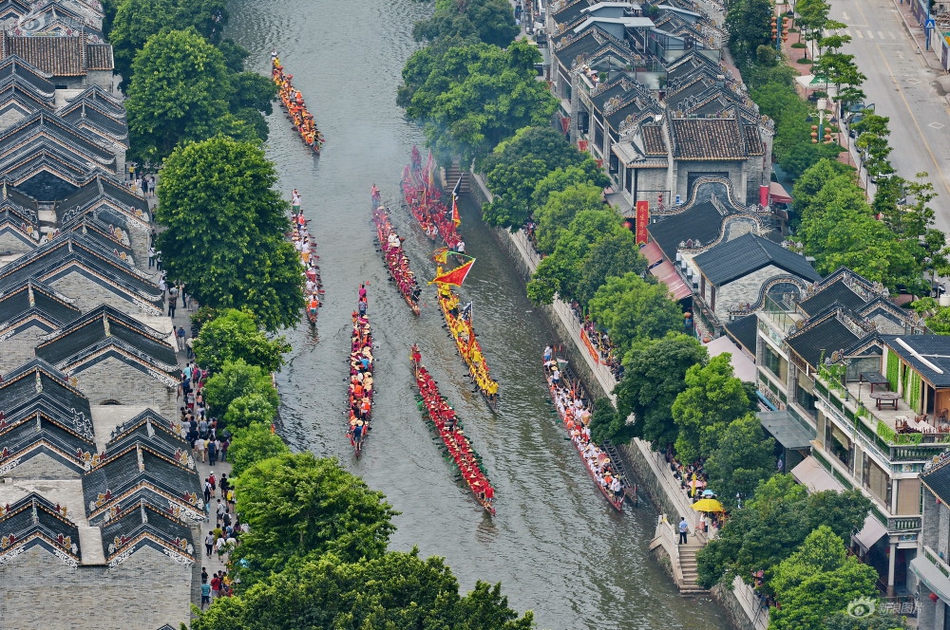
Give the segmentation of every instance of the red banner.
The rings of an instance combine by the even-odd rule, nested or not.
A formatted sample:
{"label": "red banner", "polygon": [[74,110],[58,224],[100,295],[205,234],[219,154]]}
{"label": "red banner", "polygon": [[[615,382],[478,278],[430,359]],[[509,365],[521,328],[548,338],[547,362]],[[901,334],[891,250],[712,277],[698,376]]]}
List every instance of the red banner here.
{"label": "red banner", "polygon": [[650,215],[649,208],[649,202],[645,200],[638,200],[636,203],[636,241],[638,245],[646,244],[649,240],[648,235],[648,227]]}

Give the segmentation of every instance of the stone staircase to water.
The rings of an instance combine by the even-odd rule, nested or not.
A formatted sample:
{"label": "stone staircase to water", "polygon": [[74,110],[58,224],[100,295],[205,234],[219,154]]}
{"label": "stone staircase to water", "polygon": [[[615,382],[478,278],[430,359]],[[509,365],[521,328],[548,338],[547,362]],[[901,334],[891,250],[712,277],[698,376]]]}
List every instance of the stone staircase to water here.
{"label": "stone staircase to water", "polygon": [[679,553],[680,567],[682,575],[682,580],[678,585],[681,594],[688,595],[707,593],[707,590],[698,585],[698,576],[696,554],[703,546],[695,537],[691,535],[687,544],[679,546]]}
{"label": "stone staircase to water", "polygon": [[464,194],[470,191],[470,174],[467,170],[463,170],[458,162],[454,162],[449,166],[445,167],[444,172],[444,184],[443,188],[446,193],[451,193],[461,176],[460,194]]}

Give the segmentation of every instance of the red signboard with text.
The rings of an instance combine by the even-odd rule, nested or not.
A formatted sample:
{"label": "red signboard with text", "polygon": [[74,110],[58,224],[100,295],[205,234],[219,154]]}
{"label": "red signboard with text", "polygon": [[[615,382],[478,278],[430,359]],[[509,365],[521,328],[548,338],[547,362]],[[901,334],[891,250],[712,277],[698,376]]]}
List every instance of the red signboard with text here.
{"label": "red signboard with text", "polygon": [[648,227],[650,214],[649,211],[649,202],[645,200],[638,200],[636,203],[636,241],[639,246],[648,242]]}

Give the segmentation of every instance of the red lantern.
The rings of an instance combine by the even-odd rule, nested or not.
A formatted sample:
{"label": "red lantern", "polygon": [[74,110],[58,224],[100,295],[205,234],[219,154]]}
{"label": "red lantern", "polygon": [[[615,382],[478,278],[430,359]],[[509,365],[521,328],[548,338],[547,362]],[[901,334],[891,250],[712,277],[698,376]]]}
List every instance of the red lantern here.
{"label": "red lantern", "polygon": [[938,597],[935,593],[931,592],[929,595],[930,600],[934,603],[936,603],[938,599]]}

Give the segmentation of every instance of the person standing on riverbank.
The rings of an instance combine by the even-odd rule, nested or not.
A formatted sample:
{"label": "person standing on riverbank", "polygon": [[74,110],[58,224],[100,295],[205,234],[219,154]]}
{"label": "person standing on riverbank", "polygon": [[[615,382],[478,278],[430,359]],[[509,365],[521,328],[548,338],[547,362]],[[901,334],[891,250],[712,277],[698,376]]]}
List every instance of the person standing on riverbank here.
{"label": "person standing on riverbank", "polygon": [[681,517],[681,520],[678,525],[679,539],[678,544],[687,544],[687,539],[689,528],[688,524],[685,517]]}

